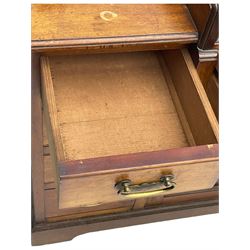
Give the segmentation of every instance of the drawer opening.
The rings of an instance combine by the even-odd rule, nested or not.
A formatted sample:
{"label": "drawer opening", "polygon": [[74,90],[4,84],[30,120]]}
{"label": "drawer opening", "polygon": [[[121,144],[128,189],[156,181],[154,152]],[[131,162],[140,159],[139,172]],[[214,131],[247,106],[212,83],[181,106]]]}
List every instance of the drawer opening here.
{"label": "drawer opening", "polygon": [[207,100],[202,100],[202,96],[199,92],[202,87],[197,78],[199,86],[194,81],[196,75],[192,75],[193,66],[189,55],[186,49],[160,52],[142,52],[103,54],[65,55],[42,57],[41,62],[43,82],[43,97],[46,103],[49,125],[52,137],[51,146],[56,152],[56,158],[60,161],[67,161],[154,151],[217,143],[216,120]]}
{"label": "drawer opening", "polygon": [[178,50],[116,53],[112,54],[54,55],[41,57],[42,94],[45,120],[52,163],[55,167],[56,185],[58,205],[60,209],[66,208],[95,206],[124,199],[119,195],[114,187],[117,182],[128,178],[135,184],[155,182],[160,179],[162,175],[171,174],[176,178],[176,187],[168,192],[172,194],[211,188],[216,183],[218,176],[218,123],[187,49]]}

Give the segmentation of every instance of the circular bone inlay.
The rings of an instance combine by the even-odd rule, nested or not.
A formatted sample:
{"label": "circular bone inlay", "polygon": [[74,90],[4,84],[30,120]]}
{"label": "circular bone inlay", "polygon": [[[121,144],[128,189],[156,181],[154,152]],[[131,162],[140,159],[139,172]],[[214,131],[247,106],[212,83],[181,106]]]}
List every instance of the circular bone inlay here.
{"label": "circular bone inlay", "polygon": [[106,21],[110,21],[112,20],[118,16],[119,15],[114,12],[108,11],[103,11],[100,13],[100,17],[104,20]]}

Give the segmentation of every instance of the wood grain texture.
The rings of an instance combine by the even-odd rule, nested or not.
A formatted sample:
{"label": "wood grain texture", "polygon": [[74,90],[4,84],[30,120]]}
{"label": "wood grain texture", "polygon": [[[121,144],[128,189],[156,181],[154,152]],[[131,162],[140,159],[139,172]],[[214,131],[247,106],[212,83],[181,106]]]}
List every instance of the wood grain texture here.
{"label": "wood grain texture", "polygon": [[43,135],[43,146],[44,148],[49,146],[48,135],[45,122],[45,116],[43,111],[43,133],[42,131]]}
{"label": "wood grain texture", "polygon": [[213,74],[210,79],[208,83],[207,84],[206,88],[206,92],[212,107],[217,119],[219,120],[219,87],[218,78]]}
{"label": "wood grain texture", "polygon": [[[44,176],[44,204],[43,204],[45,211],[44,210],[45,216],[45,221],[48,222],[61,221],[71,219],[81,218],[100,215],[103,214],[119,213],[121,212],[128,211],[133,208],[134,200],[129,200],[121,201],[113,203],[109,203],[97,206],[84,208],[84,207],[77,208],[71,209],[59,209],[58,204],[58,187],[57,178],[52,161],[49,150],[44,150],[43,160]],[[43,130],[43,147],[48,149],[48,141],[47,136],[48,138],[47,129],[44,123]]]}
{"label": "wood grain texture", "polygon": [[44,108],[47,112],[44,112],[45,121],[47,121],[47,127],[49,127],[50,128],[46,131],[50,134],[52,130],[53,136],[53,140],[50,140],[52,136],[48,136],[49,142],[50,147],[57,152],[51,156],[55,157],[55,161],[63,159],[65,159],[64,151],[63,146],[61,142],[61,135],[60,126],[57,115],[57,106],[55,98],[55,94],[53,84],[53,82],[49,59],[46,57],[41,57],[41,68],[42,88],[42,93],[43,99],[47,98],[46,99],[43,103]]}
{"label": "wood grain texture", "polygon": [[197,145],[210,144],[217,143],[219,138],[218,123],[208,99],[205,91],[195,67],[189,54],[187,50],[183,49],[184,50],[180,50],[166,51],[164,52],[167,65],[173,81],[175,84],[175,88],[178,95],[187,119],[192,132],[194,138]]}
{"label": "wood grain texture", "polygon": [[[90,207],[81,207],[83,203],[78,207],[74,207],[71,209],[58,209],[58,181],[59,173],[55,174],[54,170],[51,166],[51,160],[48,149],[48,144],[55,148],[51,142],[49,143],[45,135],[43,141],[44,145],[42,151],[45,157],[37,166],[44,164],[45,168],[43,173],[39,167],[40,174],[37,170],[36,175],[33,181],[39,181],[33,187],[40,187],[35,190],[40,190],[41,178],[44,174],[45,201],[45,211],[42,202],[42,197],[34,193],[38,202],[35,206],[45,214],[47,222],[61,221],[61,223],[50,223],[36,224],[39,220],[39,216],[44,217],[39,211],[35,213],[38,219],[34,224],[33,231],[33,244],[40,244],[70,239],[81,233],[120,226],[125,225],[163,220],[209,213],[217,212],[217,202],[213,200],[215,196],[202,191],[202,195],[191,194],[188,196],[182,194],[164,197],[156,197],[157,202],[152,205],[147,199],[135,200],[126,200]],[[60,8],[64,5],[33,5],[33,11],[35,6],[41,6],[46,7],[36,14],[37,15],[35,26],[47,36],[52,35],[49,39],[40,40],[42,39],[32,40],[32,49],[38,51],[38,50],[50,52],[52,50],[56,53],[60,51],[67,54],[71,51],[75,53],[82,53],[83,49],[86,53],[116,51],[129,51],[151,49],[155,49],[178,48],[184,44],[197,41],[197,32],[183,4],[181,8],[175,8],[173,12],[169,12],[169,7],[165,13],[136,13],[138,22],[133,24],[128,27],[144,34],[121,35],[109,36],[103,37],[105,30],[98,19],[92,20],[93,13],[87,13],[91,15],[86,18],[85,13],[78,13],[68,7]],[[173,90],[169,89],[168,100],[171,101],[169,107],[174,107],[174,112],[178,114],[177,118],[179,129],[184,136],[181,136],[185,145],[195,145],[196,143],[192,136],[192,131],[189,133],[189,125],[186,118],[185,113]],[[214,156],[215,166],[210,165],[203,166],[199,160],[199,168],[202,171],[206,168],[206,174],[203,173],[203,180],[208,174],[210,179],[213,174],[215,179],[217,179],[217,171],[218,149],[217,145],[196,147],[197,150],[193,151],[194,148],[189,148],[192,156],[198,155],[202,160]],[[99,174],[105,175],[103,168],[107,170],[106,164],[113,163],[113,169],[115,169],[114,164],[122,159],[120,167],[122,169],[128,156],[126,155],[121,158],[98,158],[94,161],[86,159],[87,167],[90,171],[85,177],[90,178],[92,174],[96,174],[100,170]],[[70,164],[65,166],[61,166],[60,170],[64,180],[74,180],[69,177],[76,172],[81,175],[86,171],[85,164],[81,161],[73,163],[73,172],[69,170]],[[165,153],[158,152],[148,155],[146,161],[156,163],[155,159],[163,160],[166,157]],[[53,80],[54,74],[50,72],[51,68],[49,61],[44,62],[45,68],[45,75],[50,76],[45,80],[50,84]],[[194,31],[176,31],[179,29],[186,29],[188,22],[181,28],[181,21],[183,17],[188,19]],[[136,164],[138,169],[134,168],[132,170],[139,170],[138,165],[138,154],[130,155],[131,164]],[[130,174],[132,169],[127,168],[123,175],[115,178],[115,180],[125,177]],[[165,32],[170,19],[172,23],[172,27],[177,33],[169,31]],[[140,176],[136,175],[137,181],[143,181],[148,178],[145,173]],[[142,19],[148,14],[152,16],[157,15],[154,20],[146,21]],[[115,17],[113,20],[103,20],[113,25],[105,25],[108,27],[118,24]],[[81,28],[82,23],[86,28],[86,24],[91,18],[90,30]],[[151,209],[152,206],[158,206],[163,203],[167,206],[164,208]],[[185,157],[186,148],[177,152],[182,155],[178,158]],[[196,189],[200,185],[206,185],[199,182],[191,185]],[[41,138],[41,129],[35,125],[39,133],[37,138]],[[145,164],[145,158],[139,157],[139,162]],[[104,162],[104,160],[109,160],[99,168],[98,162]],[[91,37],[78,37],[84,32]],[[130,11],[125,19],[132,23],[132,19],[128,20],[131,13]],[[199,176],[195,170],[192,174],[192,178]],[[140,213],[133,213],[130,209],[141,210]],[[55,106],[53,112],[60,112],[59,108]],[[163,21],[162,15],[168,16],[168,20]],[[43,22],[39,21],[38,16],[44,16]],[[190,170],[184,167],[183,172],[179,176]],[[149,34],[145,34],[151,29],[155,33]],[[155,172],[149,175],[153,181]],[[194,202],[196,198],[202,202],[198,204]],[[138,23],[146,25],[135,27]],[[150,171],[147,165],[144,171]],[[69,34],[74,34],[76,37],[70,37]],[[109,19],[110,12],[105,18]],[[48,107],[44,106],[49,114]],[[143,207],[148,207],[147,212]],[[84,18],[87,22],[81,22]],[[127,26],[123,29],[127,32]],[[42,204],[41,208],[36,205]],[[159,173],[162,174],[166,168]],[[157,68],[154,63],[153,68]],[[99,65],[100,69],[104,65]],[[41,113],[38,112],[39,119]],[[123,172],[118,170],[118,174]],[[112,178],[108,178],[108,181],[112,180]],[[89,186],[93,185],[93,180]],[[63,21],[60,17],[64,16]],[[106,29],[107,33],[111,30]],[[50,131],[48,136],[51,138]],[[74,7],[78,5],[70,5]],[[181,17],[177,17],[180,13]],[[141,74],[145,74],[144,70]],[[67,94],[63,97],[67,98]],[[64,155],[60,158],[64,159]],[[58,12],[55,12],[55,7]],[[177,139],[178,143],[181,141]],[[91,29],[94,28],[92,33]],[[174,139],[178,138],[173,136]]]}
{"label": "wood grain texture", "polygon": [[61,56],[45,58],[49,62],[41,66],[46,68],[50,63],[50,71],[43,74],[51,74],[45,78],[53,80],[44,84],[47,104],[51,121],[52,132],[55,139],[58,161],[90,158],[159,150],[171,148],[179,148],[188,146],[188,144],[173,103],[156,56],[150,52],[115,54],[106,55]]}
{"label": "wood grain texture", "polygon": [[[36,232],[33,232],[33,244],[37,244],[38,240],[40,244],[51,243],[49,236],[44,237],[42,236],[46,235],[46,232],[54,223],[51,222],[58,222],[67,223],[67,219],[71,221],[82,219],[87,217],[87,221],[91,218],[95,218],[101,215],[110,214],[119,217],[122,212],[126,211],[130,211],[131,209],[140,210],[143,214],[145,210],[143,207],[145,204],[147,208],[152,207],[158,207],[163,205],[161,204],[166,204],[168,206],[174,206],[176,211],[176,207],[185,207],[189,204],[199,201],[212,201],[218,199],[218,191],[216,187],[210,190],[205,190],[201,192],[186,193],[177,195],[160,196],[151,198],[146,201],[145,199],[136,201],[132,208],[133,200],[126,200],[121,202],[111,203],[95,207],[84,208],[64,209],[58,209],[57,204],[57,194],[56,189],[51,189],[45,190],[45,199],[46,223],[47,227],[45,232],[44,230],[37,232],[35,228],[33,228]],[[48,180],[50,181],[56,182],[56,179],[53,175],[53,167],[50,160],[45,160],[46,165],[45,168],[45,185]],[[53,231],[54,235],[53,239],[57,241],[60,237],[61,240],[66,240],[69,232],[73,233],[71,230],[67,231],[68,226],[64,224],[65,229],[68,233],[61,235],[61,231],[57,234],[57,230]],[[137,217],[133,217],[133,221],[134,223],[139,219],[137,214]],[[49,158],[50,156],[46,154],[45,158]],[[46,176],[50,178],[46,180]],[[206,212],[209,213],[209,208]],[[53,232],[51,230],[49,235]],[[113,221],[109,224],[112,225]],[[46,137],[46,131],[44,135]],[[59,234],[61,236],[58,238]],[[44,140],[46,143],[46,139]]]}
{"label": "wood grain texture", "polygon": [[198,48],[205,50],[208,50],[216,48],[218,43],[219,29],[219,4],[187,4],[187,6],[198,30],[199,34]]}
{"label": "wood grain texture", "polygon": [[198,192],[180,194],[176,195],[159,196],[155,197],[135,200],[127,200],[121,201],[114,203],[109,203],[97,206],[83,208],[63,209],[59,209],[57,203],[56,178],[54,175],[53,167],[51,163],[50,156],[46,155],[44,158],[44,166],[45,178],[44,182],[45,194],[45,205],[46,221],[52,222],[53,221],[62,221],[68,219],[80,218],[102,214],[112,213],[131,210],[132,209],[134,210],[143,209],[145,205],[147,206],[159,205],[163,204],[172,205],[182,204],[189,201],[198,201],[211,199],[215,199],[218,195],[218,191],[215,187],[211,190],[206,190]]}
{"label": "wood grain texture", "polygon": [[[187,146],[187,142],[160,67],[153,53],[141,53],[106,55],[91,55],[67,57],[57,56],[59,57],[46,58],[46,62],[50,60],[49,70],[43,70],[45,79],[50,79],[44,84],[45,92],[45,102],[50,108],[49,114],[52,121],[52,134],[59,149],[57,153],[58,160],[69,160],[148,151]],[[199,78],[188,54],[184,52],[185,58],[179,51],[167,53],[169,60],[177,63],[176,68],[181,69],[180,77],[184,72],[189,78],[189,92],[194,95],[201,108],[188,116],[199,116],[204,108],[208,114],[209,119],[203,114],[204,119],[199,119],[203,122],[202,126],[191,128],[198,131],[205,126],[210,127],[209,122],[213,122],[212,127],[217,134],[217,128],[212,116],[209,104],[205,98],[206,95],[202,89]],[[214,135],[210,132],[201,143],[205,144],[214,142]],[[180,99],[185,99],[184,110],[188,110],[190,98],[182,94]],[[177,84],[186,84],[181,78],[173,80],[181,81]],[[179,57],[174,60],[170,57],[172,53]],[[42,67],[47,68],[49,63],[44,63]],[[107,66],[101,68],[100,62]],[[171,73],[175,76],[173,69]],[[96,70],[93,65],[97,65]]]}
{"label": "wood grain texture", "polygon": [[197,41],[197,32],[188,11],[184,5],[154,5],[150,4],[146,5],[126,4],[107,4],[105,5],[99,4],[32,4],[32,48],[71,46],[87,46],[92,45],[102,46],[106,44],[110,45],[119,43],[125,45],[129,43],[143,43],[160,41],[188,43]]}
{"label": "wood grain texture", "polygon": [[[51,158],[50,154],[48,155],[44,155],[43,157],[44,175],[44,181],[45,189],[50,189],[51,187],[56,188],[56,179],[57,181],[55,174],[53,162]],[[53,187],[52,185],[53,183]]]}
{"label": "wood grain texture", "polygon": [[138,198],[140,199],[136,199],[135,201],[132,209],[134,210],[143,209],[144,208],[146,203],[147,203],[147,199],[149,198]]}
{"label": "wood grain texture", "polygon": [[211,49],[217,47],[217,46],[219,39],[219,4],[211,4],[211,10],[208,21],[207,22],[205,30],[201,38],[198,43],[198,47],[201,49],[206,50]]}
{"label": "wood grain texture", "polygon": [[190,192],[182,194],[169,195],[154,197],[148,198],[146,205],[145,203],[145,208],[161,206],[165,205],[167,206],[186,204],[199,201],[203,201],[216,200],[219,198],[218,195],[218,186],[215,186],[211,189],[193,192]]}
{"label": "wood grain texture", "polygon": [[69,178],[61,179],[59,194],[59,207],[62,208],[84,207],[101,205],[102,204],[132,198],[116,194],[118,193],[114,187],[117,182],[126,179],[130,179],[135,184],[140,184],[146,182],[152,182],[159,181],[161,176],[167,174],[173,174],[175,177],[176,186],[173,190],[168,190],[167,194],[172,194],[205,189],[212,188],[217,181],[218,175],[218,158],[205,161],[201,161],[190,163],[184,163],[177,165],[167,166],[151,167],[151,169],[132,170],[128,171],[103,174],[96,174],[92,176]]}
{"label": "wood grain texture", "polygon": [[67,45],[69,46],[61,45],[63,46],[43,47],[32,47],[32,51],[39,53],[46,56],[65,55],[76,55],[85,54],[116,53],[125,52],[148,51],[153,51],[171,49],[178,49],[183,48],[187,46],[185,41],[178,41],[178,43],[173,41],[167,43],[163,40],[155,41],[151,41],[131,42],[126,44],[120,43],[107,44],[96,46],[98,45],[77,45],[73,46]]}
{"label": "wood grain texture", "polygon": [[39,54],[32,54],[32,79],[31,84],[32,98],[31,102],[32,108],[32,116],[31,118],[32,122],[31,126],[32,132],[31,130],[32,135],[31,140],[31,150],[32,148],[31,157],[32,167],[31,171],[32,177],[32,199],[34,214],[35,221],[40,222],[44,221],[45,217],[44,204],[43,175],[44,177],[43,168],[43,147],[42,143],[43,139],[42,129],[43,131],[42,122],[42,107],[40,89],[40,71]]}
{"label": "wood grain texture", "polygon": [[203,61],[198,63],[197,67],[197,71],[201,80],[202,83],[205,89],[207,88],[207,85],[209,81],[210,80],[214,70],[217,64],[217,60],[212,60],[214,61]]}
{"label": "wood grain texture", "polygon": [[[113,187],[118,180],[127,176],[129,172],[134,173],[133,178],[139,178],[137,183],[156,181],[160,178],[160,173],[152,170],[158,168],[160,172],[181,170],[181,184],[172,192],[176,193],[211,188],[215,183],[218,176],[218,148],[216,144],[218,139],[218,124],[190,56],[186,50],[175,50],[163,53],[169,69],[168,76],[164,77],[163,70],[155,53],[151,52],[144,52],[113,54],[43,57],[41,61],[43,79],[45,111],[49,117],[49,137],[52,142],[51,157],[56,151],[56,156],[53,161],[57,169],[59,200],[59,209],[66,208],[97,206],[102,204],[122,200],[116,195]],[[90,186],[95,192],[95,197],[85,192]],[[207,145],[199,147],[186,147],[190,144]],[[101,188],[95,189],[97,180],[102,184]],[[168,82],[172,82],[171,92],[168,88]],[[198,181],[206,176],[206,180],[202,183]],[[174,103],[171,94],[174,94]]]}
{"label": "wood grain texture", "polygon": [[211,144],[209,145],[198,146],[192,147],[188,147],[177,149],[173,149],[158,151],[137,153],[133,154],[112,156],[79,160],[71,161],[59,162],[59,166],[60,176],[61,179],[66,178],[85,176],[111,172],[115,172],[145,169],[154,166],[169,166],[185,162],[189,162],[206,160],[211,159],[218,158],[219,152],[219,148],[218,144]]}
{"label": "wood grain texture", "polygon": [[190,13],[198,31],[200,35],[201,37],[205,29],[211,10],[211,4],[187,4],[187,7]]}
{"label": "wood grain texture", "polygon": [[46,220],[47,222],[60,221],[64,221],[70,219],[82,218],[87,217],[91,217],[103,214],[109,214],[118,213],[122,212],[129,211],[133,208],[134,201],[130,200],[118,201],[95,206],[87,207],[79,207],[63,209],[59,208],[58,206],[56,189],[48,189],[50,190],[45,190],[45,206]]}
{"label": "wood grain texture", "polygon": [[60,222],[43,224],[44,225],[37,225],[33,228],[32,235],[32,245],[39,245],[53,243],[63,241],[71,240],[75,237],[81,234],[95,231],[141,224],[173,219],[209,214],[218,213],[218,200],[211,200],[213,201],[201,202],[194,202],[190,204],[175,206],[159,207],[131,212],[127,212],[118,214],[98,216],[94,218],[86,218],[69,221]]}
{"label": "wood grain texture", "polygon": [[168,87],[171,94],[172,99],[176,109],[179,117],[188,142],[190,146],[195,146],[196,144],[195,140],[193,136],[192,132],[187,120],[186,116],[179,98],[177,93],[169,71],[164,59],[164,57],[163,55],[159,53],[158,57],[162,68],[163,73],[167,83],[168,83]]}

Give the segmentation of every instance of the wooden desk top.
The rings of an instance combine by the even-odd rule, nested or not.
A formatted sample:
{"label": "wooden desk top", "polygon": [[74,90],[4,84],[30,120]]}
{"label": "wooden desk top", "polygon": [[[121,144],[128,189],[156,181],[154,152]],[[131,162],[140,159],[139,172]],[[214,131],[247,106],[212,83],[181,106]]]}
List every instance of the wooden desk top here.
{"label": "wooden desk top", "polygon": [[145,5],[129,4],[108,4],[104,5],[96,4],[32,4],[32,49],[84,46],[122,44],[159,43],[192,43],[197,41],[198,37],[198,33],[187,8],[185,4],[161,4],[155,5],[149,4]]}

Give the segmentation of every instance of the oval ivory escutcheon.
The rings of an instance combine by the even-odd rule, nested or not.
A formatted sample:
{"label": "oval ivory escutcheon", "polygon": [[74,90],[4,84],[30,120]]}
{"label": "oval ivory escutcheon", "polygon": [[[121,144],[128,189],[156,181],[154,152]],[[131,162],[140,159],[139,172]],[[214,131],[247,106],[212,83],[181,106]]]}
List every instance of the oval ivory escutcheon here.
{"label": "oval ivory escutcheon", "polygon": [[112,20],[118,16],[119,15],[114,12],[108,11],[102,11],[101,13],[100,11],[100,16],[103,20],[107,21],[111,21]]}

